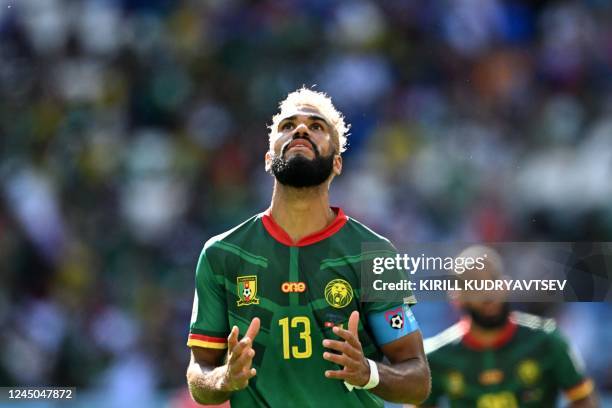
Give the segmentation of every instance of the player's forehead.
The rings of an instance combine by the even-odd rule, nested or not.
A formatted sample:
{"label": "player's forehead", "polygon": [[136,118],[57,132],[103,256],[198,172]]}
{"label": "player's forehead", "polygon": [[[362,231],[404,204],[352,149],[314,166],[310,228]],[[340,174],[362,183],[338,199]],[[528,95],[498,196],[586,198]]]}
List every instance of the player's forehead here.
{"label": "player's forehead", "polygon": [[329,125],[331,123],[327,117],[322,113],[320,109],[315,106],[311,105],[299,105],[283,109],[279,116],[278,123],[281,123],[282,121],[301,118],[303,119],[320,120],[324,122]]}

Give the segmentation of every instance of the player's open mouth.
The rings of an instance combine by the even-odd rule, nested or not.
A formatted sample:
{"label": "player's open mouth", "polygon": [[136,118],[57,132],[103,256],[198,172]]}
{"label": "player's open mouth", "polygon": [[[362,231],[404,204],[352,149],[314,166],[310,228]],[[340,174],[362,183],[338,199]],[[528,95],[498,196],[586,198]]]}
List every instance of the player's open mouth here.
{"label": "player's open mouth", "polygon": [[313,145],[308,140],[304,139],[297,139],[293,141],[287,146],[287,147],[285,151],[286,152],[294,148],[305,148],[310,150],[314,152],[315,150]]}

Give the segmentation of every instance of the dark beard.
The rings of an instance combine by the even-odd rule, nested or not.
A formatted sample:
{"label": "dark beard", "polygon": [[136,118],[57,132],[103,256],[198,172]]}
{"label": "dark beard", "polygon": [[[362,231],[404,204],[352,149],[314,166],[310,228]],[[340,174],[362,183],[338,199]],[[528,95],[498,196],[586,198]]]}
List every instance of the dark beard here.
{"label": "dark beard", "polygon": [[498,315],[489,317],[490,316],[484,316],[476,311],[466,307],[464,309],[470,316],[473,322],[478,326],[484,329],[497,329],[502,327],[507,323],[510,312],[510,308],[508,303],[503,303],[502,309]]}
{"label": "dark beard", "polygon": [[332,172],[335,153],[333,150],[329,156],[321,156],[315,149],[315,158],[311,160],[299,154],[287,160],[284,159],[280,156],[275,156],[272,160],[271,172],[279,182],[284,185],[297,188],[314,187],[322,184],[329,178]]}

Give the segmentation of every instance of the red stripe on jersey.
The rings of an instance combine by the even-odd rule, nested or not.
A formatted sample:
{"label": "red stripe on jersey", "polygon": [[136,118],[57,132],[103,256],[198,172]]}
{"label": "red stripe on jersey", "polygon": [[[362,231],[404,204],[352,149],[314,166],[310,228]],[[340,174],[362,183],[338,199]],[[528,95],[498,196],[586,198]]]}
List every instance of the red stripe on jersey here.
{"label": "red stripe on jersey", "polygon": [[466,319],[467,325],[467,331],[462,339],[464,344],[470,348],[477,350],[482,350],[488,348],[499,348],[507,343],[511,340],[517,329],[517,324],[510,319],[507,322],[497,337],[491,342],[486,344],[472,334],[469,328],[471,325],[470,319]]}
{"label": "red stripe on jersey", "polygon": [[268,233],[275,239],[281,243],[288,246],[295,246],[299,247],[311,245],[327,238],[333,235],[337,232],[344,226],[348,219],[341,208],[337,207],[331,207],[336,214],[335,219],[326,227],[320,231],[316,232],[305,237],[296,242],[293,242],[289,235],[275,222],[271,215],[271,209],[266,210],[263,215],[262,220],[264,226]]}
{"label": "red stripe on jersey", "polygon": [[192,339],[210,342],[219,343],[226,343],[228,339],[222,338],[214,337],[198,334],[189,333],[189,338]]}

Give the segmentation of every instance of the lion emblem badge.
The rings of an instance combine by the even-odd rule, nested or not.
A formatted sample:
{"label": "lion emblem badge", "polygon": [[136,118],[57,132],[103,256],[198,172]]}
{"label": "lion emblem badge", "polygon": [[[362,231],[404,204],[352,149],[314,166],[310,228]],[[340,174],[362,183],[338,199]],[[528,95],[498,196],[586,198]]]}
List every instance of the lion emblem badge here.
{"label": "lion emblem badge", "polygon": [[342,279],[334,279],[329,282],[326,286],[324,292],[325,298],[328,304],[335,308],[342,308],[350,304],[353,298],[353,290],[349,283]]}

